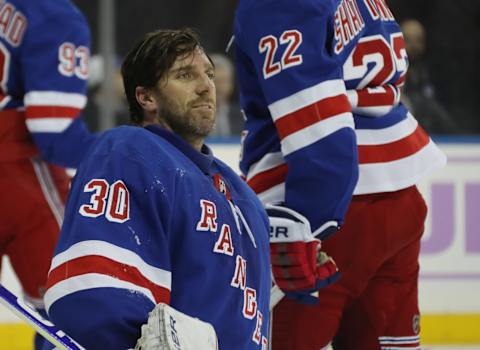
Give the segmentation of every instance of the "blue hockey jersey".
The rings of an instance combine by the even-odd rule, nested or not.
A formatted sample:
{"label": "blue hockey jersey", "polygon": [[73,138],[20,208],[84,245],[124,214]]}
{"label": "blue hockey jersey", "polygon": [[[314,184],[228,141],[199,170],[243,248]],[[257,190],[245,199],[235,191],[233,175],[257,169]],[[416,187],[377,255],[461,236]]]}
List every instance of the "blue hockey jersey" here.
{"label": "blue hockey jersey", "polygon": [[49,315],[53,322],[89,350],[133,348],[140,335],[140,326],[147,321],[148,312],[159,302],[164,302],[189,315],[211,323],[216,330],[220,349],[266,349],[269,312],[270,275],[268,219],[261,203],[251,189],[226,165],[214,157],[206,145],[200,154],[181,138],[157,126],[139,127],[123,126],[108,131],[94,144],[92,154],[85,158],[74,179],[66,208],[65,219],[49,275],[45,301]]}
{"label": "blue hockey jersey", "polygon": [[8,161],[27,158],[40,153],[45,160],[64,166],[77,167],[86,149],[93,141],[95,137],[87,131],[79,116],[86,103],[86,82],[88,71],[90,36],[87,24],[83,16],[69,0],[9,0],[0,2],[0,161]]}
{"label": "blue hockey jersey", "polygon": [[241,103],[247,119],[243,140],[243,156],[240,166],[248,182],[264,203],[280,202],[306,216],[316,232],[327,232],[326,228],[341,224],[352,194],[359,194],[395,191],[412,185],[429,172],[445,163],[445,157],[439,150],[400,101],[400,87],[404,81],[408,63],[401,32],[384,0],[240,0],[235,19],[235,44]]}

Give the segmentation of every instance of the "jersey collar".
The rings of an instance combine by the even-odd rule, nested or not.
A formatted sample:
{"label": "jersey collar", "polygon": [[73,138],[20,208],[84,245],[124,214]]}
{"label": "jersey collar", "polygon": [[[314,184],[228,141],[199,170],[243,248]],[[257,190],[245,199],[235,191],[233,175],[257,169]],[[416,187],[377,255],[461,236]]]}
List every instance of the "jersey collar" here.
{"label": "jersey collar", "polygon": [[157,125],[152,124],[144,127],[151,132],[165,139],[174,146],[178,149],[201,169],[205,174],[211,174],[213,171],[212,167],[214,159],[213,153],[209,147],[204,144],[203,145],[200,153],[195,149],[183,139],[179,136],[169,131],[162,127]]}

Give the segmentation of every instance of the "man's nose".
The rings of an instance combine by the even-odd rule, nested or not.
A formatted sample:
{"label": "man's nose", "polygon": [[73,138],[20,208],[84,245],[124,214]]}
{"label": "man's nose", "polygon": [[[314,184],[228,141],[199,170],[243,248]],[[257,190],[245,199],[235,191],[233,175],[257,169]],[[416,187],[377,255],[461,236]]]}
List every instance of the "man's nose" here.
{"label": "man's nose", "polygon": [[207,93],[210,93],[215,91],[215,86],[213,81],[208,75],[204,74],[201,74],[198,79],[196,90],[199,95],[203,95]]}

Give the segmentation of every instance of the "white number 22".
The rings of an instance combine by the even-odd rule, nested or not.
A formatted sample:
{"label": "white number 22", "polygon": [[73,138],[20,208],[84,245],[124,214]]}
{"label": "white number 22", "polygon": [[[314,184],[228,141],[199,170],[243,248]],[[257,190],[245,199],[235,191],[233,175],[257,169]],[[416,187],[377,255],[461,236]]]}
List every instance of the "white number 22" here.
{"label": "white number 22", "polygon": [[[302,33],[295,29],[293,30],[288,30],[284,31],[278,40],[276,36],[270,35],[265,36],[260,39],[258,47],[260,53],[266,53],[263,66],[263,75],[265,79],[267,79],[290,67],[302,64],[303,60],[302,55],[298,54],[295,54],[302,42]],[[288,45],[283,54],[280,61],[275,61],[275,55],[279,45],[278,42],[279,41],[281,45]]]}

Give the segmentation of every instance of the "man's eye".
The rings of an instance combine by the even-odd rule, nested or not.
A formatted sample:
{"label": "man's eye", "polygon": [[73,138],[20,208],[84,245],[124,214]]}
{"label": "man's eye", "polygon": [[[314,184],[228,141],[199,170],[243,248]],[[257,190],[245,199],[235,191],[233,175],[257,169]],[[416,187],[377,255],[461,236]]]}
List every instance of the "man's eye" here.
{"label": "man's eye", "polygon": [[191,74],[187,72],[181,72],[183,73],[179,73],[178,76],[179,79],[187,79],[191,78]]}
{"label": "man's eye", "polygon": [[207,76],[211,79],[213,80],[215,77],[215,73],[214,72],[211,72],[207,73]]}

